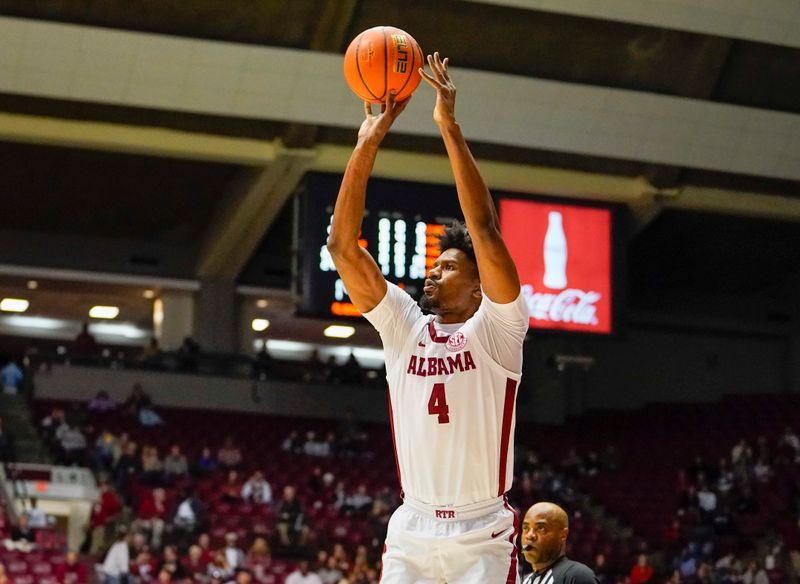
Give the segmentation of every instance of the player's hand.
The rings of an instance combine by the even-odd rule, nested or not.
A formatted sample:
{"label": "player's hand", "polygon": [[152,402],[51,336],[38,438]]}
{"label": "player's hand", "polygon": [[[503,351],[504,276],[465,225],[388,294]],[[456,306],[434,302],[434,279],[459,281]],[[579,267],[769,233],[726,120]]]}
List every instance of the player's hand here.
{"label": "player's hand", "polygon": [[372,139],[380,142],[388,132],[393,123],[405,108],[410,100],[410,97],[400,102],[394,101],[394,91],[387,96],[386,102],[381,105],[381,110],[379,114],[374,114],[372,110],[372,104],[367,101],[364,102],[365,112],[365,119],[359,130],[358,136],[359,140]]}
{"label": "player's hand", "polygon": [[436,90],[437,94],[436,104],[434,109],[433,118],[437,125],[441,125],[455,122],[455,108],[456,88],[449,75],[448,68],[449,58],[441,59],[439,53],[435,53],[427,56],[428,64],[431,70],[431,74],[429,74],[421,67],[419,71],[424,80]]}

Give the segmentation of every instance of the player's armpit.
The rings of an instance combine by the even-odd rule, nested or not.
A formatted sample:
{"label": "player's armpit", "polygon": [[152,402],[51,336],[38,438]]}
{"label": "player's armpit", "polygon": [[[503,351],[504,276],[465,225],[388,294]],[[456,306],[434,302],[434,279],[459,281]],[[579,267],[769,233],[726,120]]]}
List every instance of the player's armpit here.
{"label": "player's armpit", "polygon": [[344,284],[348,294],[354,306],[362,313],[371,311],[386,296],[387,286],[386,281],[372,256],[364,248],[356,247],[346,251],[328,247],[336,268]]}

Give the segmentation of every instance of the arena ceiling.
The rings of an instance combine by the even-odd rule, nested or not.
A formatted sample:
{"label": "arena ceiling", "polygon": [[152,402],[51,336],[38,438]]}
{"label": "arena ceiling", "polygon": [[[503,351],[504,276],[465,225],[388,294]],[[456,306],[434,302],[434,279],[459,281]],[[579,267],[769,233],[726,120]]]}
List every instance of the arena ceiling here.
{"label": "arena ceiling", "polygon": [[[411,32],[426,52],[436,49],[450,57],[459,90],[459,118],[492,188],[611,202],[628,207],[630,302],[651,308],[691,291],[764,295],[784,300],[800,267],[800,5],[791,0],[616,1],[544,0],[384,0],[105,0],[0,0],[0,191],[4,205],[0,228],[0,266],[46,267],[167,279],[235,278],[243,285],[286,290],[290,287],[292,199],[308,171],[341,172],[354,140],[362,109],[343,83],[339,61],[348,43],[361,29],[388,23]],[[452,180],[430,113],[434,96],[423,86],[385,144],[375,175],[450,185]],[[5,270],[20,279],[19,268]]]}

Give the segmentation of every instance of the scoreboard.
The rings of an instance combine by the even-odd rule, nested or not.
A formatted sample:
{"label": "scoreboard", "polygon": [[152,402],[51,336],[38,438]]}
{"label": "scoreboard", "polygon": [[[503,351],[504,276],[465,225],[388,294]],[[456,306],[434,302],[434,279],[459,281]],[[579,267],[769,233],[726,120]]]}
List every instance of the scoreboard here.
{"label": "scoreboard", "polygon": [[[454,187],[375,179],[370,179],[367,190],[366,204],[359,241],[372,255],[385,278],[403,288],[416,298],[420,295],[426,273],[439,254],[437,237],[452,220],[461,216]],[[303,254],[303,291],[300,312],[310,316],[361,316],[350,301],[347,291],[337,272],[326,246],[335,202],[342,175],[311,174],[308,178],[304,195],[302,219]]]}

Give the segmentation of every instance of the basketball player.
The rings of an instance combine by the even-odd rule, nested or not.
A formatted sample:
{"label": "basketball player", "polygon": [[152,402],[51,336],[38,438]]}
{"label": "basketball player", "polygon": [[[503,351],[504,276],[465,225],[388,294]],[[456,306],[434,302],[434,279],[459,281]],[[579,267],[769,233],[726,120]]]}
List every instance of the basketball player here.
{"label": "basketball player", "polygon": [[565,555],[567,538],[569,534],[568,517],[565,511],[558,505],[547,502],[540,502],[530,507],[523,520],[521,541],[523,557],[534,567],[534,572],[527,576],[523,584],[599,584],[598,579],[589,567],[581,563],[567,559]]}
{"label": "basketball player", "polygon": [[521,293],[517,271],[502,238],[496,209],[454,116],[456,90],[448,73],[448,59],[440,60],[438,53],[428,57],[431,74],[421,73],[437,94],[433,117],[441,132],[454,173],[457,195],[467,225],[456,224],[446,230],[440,242],[440,253],[426,278],[419,305],[404,291],[384,279],[375,261],[358,243],[367,182],[381,142],[407,102],[395,103],[391,96],[378,115],[373,114],[369,105],[337,197],[328,246],[351,300],[380,333],[385,351],[390,412],[398,471],[404,502],[389,522],[383,557],[382,584],[514,584],[518,582],[515,542],[518,519],[503,497],[512,484],[515,401],[521,370],[523,340],[528,327],[528,310]]}

